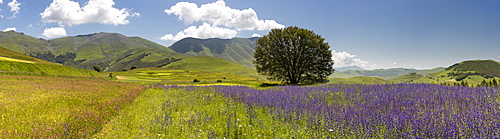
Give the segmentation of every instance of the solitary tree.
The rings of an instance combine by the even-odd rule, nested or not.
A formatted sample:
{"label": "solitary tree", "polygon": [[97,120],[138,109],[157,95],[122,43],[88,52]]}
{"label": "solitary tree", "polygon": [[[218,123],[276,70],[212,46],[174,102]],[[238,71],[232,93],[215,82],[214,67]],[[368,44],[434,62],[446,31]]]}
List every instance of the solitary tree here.
{"label": "solitary tree", "polygon": [[255,61],[253,61],[259,74],[266,76],[271,80],[281,81],[292,84],[305,83],[307,84],[323,82],[326,78],[328,76],[334,72],[332,67],[334,63],[333,63],[331,51],[329,50],[330,46],[324,40],[321,36],[309,30],[296,27],[289,27],[281,29],[274,29],[266,35],[258,39],[256,43],[256,50],[254,54]]}
{"label": "solitary tree", "polygon": [[98,72],[101,72],[101,70],[99,66],[93,66],[93,69]]}
{"label": "solitary tree", "polygon": [[133,70],[138,68],[138,67],[134,65],[133,67],[132,65],[130,69]]}

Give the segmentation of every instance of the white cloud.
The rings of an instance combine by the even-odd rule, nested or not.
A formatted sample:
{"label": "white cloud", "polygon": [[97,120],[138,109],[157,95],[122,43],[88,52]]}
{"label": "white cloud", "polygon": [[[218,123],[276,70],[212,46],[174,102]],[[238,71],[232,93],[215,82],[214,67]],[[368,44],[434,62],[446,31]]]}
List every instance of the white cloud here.
{"label": "white cloud", "polygon": [[261,35],[259,34],[254,33],[253,35],[252,33],[252,37],[261,37]]}
{"label": "white cloud", "polygon": [[67,35],[65,29],[61,27],[55,27],[51,28],[46,28],[43,33],[42,35],[45,37],[50,38],[65,36]]}
{"label": "white cloud", "polygon": [[8,6],[12,9],[9,11],[13,12],[12,18],[14,18],[17,16],[15,15],[19,13],[19,12],[21,3],[17,2],[17,0],[13,0],[6,5]]}
{"label": "white cloud", "polygon": [[3,0],[0,0],[0,4],[4,3],[3,2]]}
{"label": "white cloud", "polygon": [[46,8],[44,12],[40,14],[44,22],[57,22],[61,24],[64,23],[70,25],[77,24],[95,23],[115,25],[125,25],[129,23],[128,17],[140,16],[139,13],[132,12],[128,9],[125,8],[121,9],[114,8],[115,2],[112,0],[89,0],[84,7],[80,7],[80,3],[69,0],[54,0],[50,5],[50,6]]}
{"label": "white cloud", "polygon": [[332,59],[334,62],[334,67],[340,67],[357,66],[366,69],[370,69],[373,67],[371,66],[370,66],[368,62],[364,61],[359,58],[356,57],[356,55],[353,55],[344,51],[342,52],[337,52],[334,50],[332,50]]}
{"label": "white cloud", "polygon": [[394,61],[393,65],[397,65],[396,61],[395,63]]}
{"label": "white cloud", "polygon": [[161,36],[161,40],[173,40],[175,41],[180,40],[187,37],[200,38],[204,39],[209,38],[216,38],[214,37],[221,38],[232,38],[236,36],[237,32],[237,31],[231,29],[212,26],[206,23],[202,23],[204,24],[198,27],[194,26],[191,26],[184,30],[177,33],[175,36],[171,34],[167,34],[162,37]]}
{"label": "white cloud", "polygon": [[16,28],[14,27],[9,27],[11,28],[7,28],[3,30],[3,32],[12,31],[16,31]]}
{"label": "white cloud", "polygon": [[233,9],[225,4],[224,0],[219,0],[213,3],[203,4],[199,7],[194,3],[184,2],[180,2],[164,11],[169,15],[173,14],[178,16],[179,20],[183,21],[187,24],[191,24],[195,22],[207,22],[215,26],[223,26],[236,29],[237,30],[270,30],[276,28],[284,28],[284,25],[279,24],[273,20],[263,20],[259,19],[255,11],[251,8],[246,9],[242,10],[237,9]]}

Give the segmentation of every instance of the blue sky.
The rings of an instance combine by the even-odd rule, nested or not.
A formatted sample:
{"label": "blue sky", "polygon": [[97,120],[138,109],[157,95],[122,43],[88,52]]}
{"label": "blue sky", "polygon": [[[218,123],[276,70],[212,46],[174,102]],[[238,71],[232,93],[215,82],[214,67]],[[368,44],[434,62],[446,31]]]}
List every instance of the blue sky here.
{"label": "blue sky", "polygon": [[335,67],[339,67],[356,65],[368,69],[402,67],[419,69],[449,66],[460,61],[478,59],[489,59],[500,61],[500,7],[500,1],[494,0],[483,0],[479,1],[465,0],[316,0],[309,1],[263,0],[244,1],[238,0],[198,0],[194,1],[160,0],[133,1],[125,0],[0,0],[0,30],[14,30],[29,35],[46,39],[102,32],[119,33],[129,36],[139,36],[167,46],[184,37],[192,37],[207,38],[215,37],[222,38],[241,37],[245,38],[254,36],[265,35],[273,28],[279,28],[287,26],[296,26],[311,30],[321,35],[327,40],[334,51]]}

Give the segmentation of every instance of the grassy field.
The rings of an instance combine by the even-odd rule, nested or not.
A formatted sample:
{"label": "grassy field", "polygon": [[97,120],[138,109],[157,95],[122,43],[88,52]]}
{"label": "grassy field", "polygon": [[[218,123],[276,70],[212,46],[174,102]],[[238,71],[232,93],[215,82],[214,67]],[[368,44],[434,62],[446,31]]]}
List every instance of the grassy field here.
{"label": "grassy field", "polygon": [[44,64],[30,63],[15,61],[0,61],[0,74],[34,74],[39,75],[60,76],[69,76],[86,77],[103,76],[102,74],[93,70],[91,70],[79,69],[67,66],[48,64]]}
{"label": "grassy field", "polygon": [[[254,78],[223,73],[218,72],[200,71],[187,70],[183,70],[164,68],[146,68],[142,69],[131,70],[124,72],[112,72],[113,76],[116,77],[119,81],[139,83],[150,84],[155,84],[159,83],[166,84],[193,84],[194,79],[201,81],[196,83],[199,84],[224,83],[252,84],[260,84],[264,82],[263,80],[258,80]],[[216,82],[219,80],[221,82]]]}
{"label": "grassy field", "polygon": [[170,68],[187,70],[202,71],[206,71],[222,73],[230,74],[234,75],[250,77],[263,80],[265,79],[265,77],[258,75],[257,71],[256,70],[236,63],[228,61],[218,58],[206,56],[197,56],[193,57],[190,57],[173,63],[166,66],[164,67],[166,68]]}
{"label": "grassy field", "polygon": [[307,134],[299,130],[295,130],[285,122],[269,115],[268,109],[264,108],[252,108],[234,100],[215,93],[213,89],[202,87],[199,89],[189,89],[193,87],[186,87],[186,89],[176,89],[174,88],[166,90],[160,88],[150,89],[139,97],[131,106],[125,109],[114,119],[109,124],[105,125],[101,133],[97,134],[96,138],[223,138],[285,138],[290,136],[290,134]]}
{"label": "grassy field", "polygon": [[[303,87],[293,86],[283,86],[265,89],[256,89],[243,86],[166,86],[160,85],[150,89],[141,95],[128,107],[122,110],[120,114],[103,127],[103,131],[93,137],[100,138],[408,138],[447,138],[451,137],[470,138],[499,138],[500,118],[496,116],[500,111],[500,107],[498,98],[499,90],[490,88],[447,87],[438,85],[418,84],[388,84],[386,85],[332,85]],[[437,91],[441,93],[436,96]]]}
{"label": "grassy field", "polygon": [[385,80],[377,77],[353,77],[349,78],[330,78],[329,80],[330,82],[328,83],[337,84],[384,84],[389,83]]}
{"label": "grassy field", "polygon": [[[230,66],[235,63],[200,57],[186,58],[170,66],[181,69],[163,68],[143,68],[120,72],[99,73],[95,71],[76,69],[9,52],[0,54],[0,138],[500,138],[500,109],[498,88],[482,87],[447,86],[409,83],[458,83],[452,78],[448,77],[445,71],[426,76],[415,74],[405,75],[393,80],[386,80],[374,77],[331,78],[329,84],[323,85],[257,87],[263,84],[280,84],[257,78],[255,70],[242,66]],[[473,75],[463,80],[469,83],[478,84],[484,77]]]}
{"label": "grassy field", "polygon": [[78,69],[73,67],[65,66],[50,62],[34,58],[21,54],[8,50],[0,46],[0,74],[28,74],[45,75],[68,76],[88,77],[93,76],[102,76],[101,74],[93,70]]}
{"label": "grassy field", "polygon": [[[221,73],[157,68],[150,68],[111,73],[115,80],[129,82],[125,83],[94,77],[77,78],[73,77],[43,76],[14,76],[0,75],[0,133],[0,138],[217,138],[372,138],[396,138],[400,137],[433,138],[461,137],[468,138],[484,137],[489,138],[500,137],[498,130],[500,119],[494,116],[500,114],[499,89],[487,88],[447,87],[438,85],[416,84],[389,84],[383,79],[372,77],[357,77],[349,79],[331,79],[334,84],[355,84],[351,85],[280,86],[264,88],[256,87],[263,82],[251,78]],[[198,78],[201,83],[192,83],[192,77]],[[214,86],[222,76],[227,79]],[[148,84],[149,90],[139,84]],[[245,87],[237,84],[245,84],[253,87]],[[360,85],[359,82],[375,85]]]}
{"label": "grassy field", "polygon": [[52,77],[30,76],[10,76],[0,75],[0,138],[80,138],[89,137],[98,132],[102,129],[102,125],[116,115],[118,111],[132,102],[141,91],[145,89],[144,86],[110,81],[91,79],[83,79]]}
{"label": "grassy field", "polygon": [[1,57],[0,55],[0,61],[12,61],[16,62],[29,63],[36,63],[32,61],[22,60],[16,59],[5,57]]}

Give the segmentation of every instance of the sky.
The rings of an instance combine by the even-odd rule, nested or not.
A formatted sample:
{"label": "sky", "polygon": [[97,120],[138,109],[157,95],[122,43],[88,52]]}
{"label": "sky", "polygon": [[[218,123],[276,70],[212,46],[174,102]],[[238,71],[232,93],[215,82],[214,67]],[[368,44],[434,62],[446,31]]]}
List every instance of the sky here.
{"label": "sky", "polygon": [[358,66],[366,69],[395,68],[399,67],[406,68],[426,69],[438,67],[447,67],[455,63],[467,60],[488,59],[500,61],[500,7],[500,1],[496,0],[383,0],[312,0],[308,1],[268,0],[254,0],[250,1],[234,0],[149,0],[142,1],[117,0],[0,0],[0,31],[7,31],[12,30],[36,37],[48,39],[96,33],[100,32],[119,33],[128,36],[139,36],[168,47],[176,41],[185,37],[208,38],[228,38],[239,37],[246,38],[266,35],[271,29],[295,26],[311,30],[320,35],[328,42],[331,48],[335,67]]}

